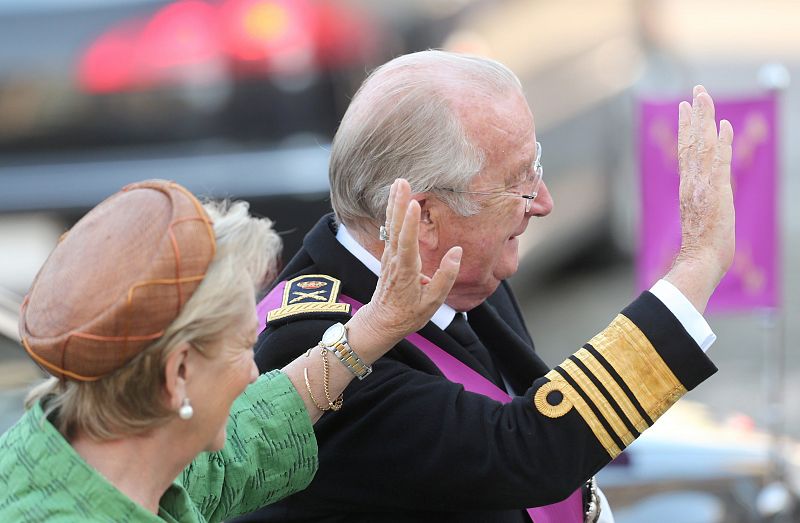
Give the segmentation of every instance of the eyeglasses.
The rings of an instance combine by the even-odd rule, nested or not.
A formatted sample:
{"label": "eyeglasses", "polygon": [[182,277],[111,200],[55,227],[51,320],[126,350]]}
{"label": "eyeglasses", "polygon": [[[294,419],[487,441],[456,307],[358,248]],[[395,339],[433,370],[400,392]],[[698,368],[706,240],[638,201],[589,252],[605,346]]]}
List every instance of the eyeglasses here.
{"label": "eyeglasses", "polygon": [[529,214],[532,203],[538,195],[539,188],[541,184],[543,176],[543,168],[541,163],[542,147],[540,143],[536,141],[537,152],[536,157],[531,166],[531,172],[533,172],[532,189],[529,194],[519,194],[511,192],[490,192],[470,191],[458,190],[450,188],[440,188],[440,190],[444,190],[455,193],[464,194],[471,194],[491,196],[506,196],[518,198],[523,198],[525,201],[525,214]]}

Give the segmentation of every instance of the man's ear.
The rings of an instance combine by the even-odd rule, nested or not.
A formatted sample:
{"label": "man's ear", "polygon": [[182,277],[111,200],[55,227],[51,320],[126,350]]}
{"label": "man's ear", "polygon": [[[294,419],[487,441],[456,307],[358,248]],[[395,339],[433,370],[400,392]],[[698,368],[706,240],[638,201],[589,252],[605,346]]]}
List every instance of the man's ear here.
{"label": "man's ear", "polygon": [[428,194],[423,193],[412,195],[412,199],[416,200],[419,204],[421,209],[419,237],[420,249],[434,251],[438,248],[439,239],[438,238],[439,219],[440,213],[438,209],[439,203],[436,199],[430,198]]}
{"label": "man's ear", "polygon": [[165,400],[172,410],[177,411],[181,406],[183,399],[187,397],[187,377],[189,373],[189,367],[190,345],[187,343],[183,343],[169,354],[165,363],[165,381],[164,386]]}

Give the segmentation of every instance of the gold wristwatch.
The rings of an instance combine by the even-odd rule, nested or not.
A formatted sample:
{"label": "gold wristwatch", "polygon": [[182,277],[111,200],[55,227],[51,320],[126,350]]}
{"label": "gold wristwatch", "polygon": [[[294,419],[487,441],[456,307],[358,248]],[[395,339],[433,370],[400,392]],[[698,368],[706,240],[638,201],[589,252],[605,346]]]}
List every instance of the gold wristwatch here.
{"label": "gold wristwatch", "polygon": [[367,364],[353,351],[348,342],[347,337],[347,328],[341,323],[336,323],[327,329],[323,335],[319,345],[333,353],[360,381],[372,372],[371,366]]}

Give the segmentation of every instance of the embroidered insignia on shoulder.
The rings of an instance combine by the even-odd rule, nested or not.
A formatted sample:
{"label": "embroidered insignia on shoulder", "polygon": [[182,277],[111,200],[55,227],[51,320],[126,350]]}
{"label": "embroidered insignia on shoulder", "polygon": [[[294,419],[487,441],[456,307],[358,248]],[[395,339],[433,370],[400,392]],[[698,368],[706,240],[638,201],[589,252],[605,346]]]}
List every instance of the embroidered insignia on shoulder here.
{"label": "embroidered insignia on shoulder", "polygon": [[280,307],[269,312],[266,321],[271,322],[299,314],[320,313],[350,313],[350,304],[336,302],[339,296],[340,280],[326,275],[303,275],[290,280],[286,281]]}

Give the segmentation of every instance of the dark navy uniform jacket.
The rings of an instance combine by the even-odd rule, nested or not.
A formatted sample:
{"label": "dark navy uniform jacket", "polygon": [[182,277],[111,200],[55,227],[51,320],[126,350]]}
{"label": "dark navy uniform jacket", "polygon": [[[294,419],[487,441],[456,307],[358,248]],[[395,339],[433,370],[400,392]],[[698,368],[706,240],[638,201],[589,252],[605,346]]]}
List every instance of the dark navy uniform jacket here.
{"label": "dark navy uniform jacket", "polygon": [[[549,504],[565,498],[615,457],[684,393],[714,373],[715,367],[664,304],[647,291],[634,301],[603,331],[552,371],[535,353],[520,310],[506,281],[491,297],[468,313],[468,320],[517,396],[506,406],[448,381],[424,354],[404,339],[375,364],[373,373],[362,381],[353,380],[344,393],[344,405],[340,412],[327,413],[314,425],[319,446],[319,470],[309,488],[240,521],[409,522],[530,522],[522,508]],[[333,217],[325,216],[306,237],[302,248],[287,265],[278,281],[305,275],[326,275],[341,281],[338,291],[366,304],[371,297],[378,278],[336,241]],[[317,344],[325,330],[336,321],[346,322],[348,314],[326,311],[324,305],[315,311],[290,313],[273,322],[262,332],[256,347],[256,360],[261,372],[279,368]],[[480,362],[437,326],[429,322],[419,333],[489,379],[496,381]],[[299,279],[313,289],[317,278]]]}

